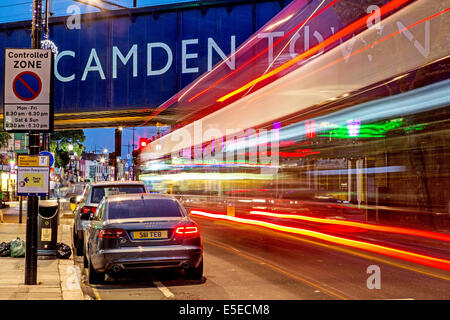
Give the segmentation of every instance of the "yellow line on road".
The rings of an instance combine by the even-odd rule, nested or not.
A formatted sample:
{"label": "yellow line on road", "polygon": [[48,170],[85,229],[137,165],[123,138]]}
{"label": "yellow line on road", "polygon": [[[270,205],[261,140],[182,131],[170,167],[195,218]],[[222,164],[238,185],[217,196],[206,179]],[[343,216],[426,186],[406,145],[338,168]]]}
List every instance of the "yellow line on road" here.
{"label": "yellow line on road", "polygon": [[312,282],[294,274],[287,271],[266,261],[260,259],[241,252],[237,250],[210,240],[202,240],[205,242],[215,246],[226,250],[232,252],[245,258],[264,265],[285,275],[289,277],[304,283],[314,288],[324,292],[333,297],[343,300],[350,300],[347,298],[342,295],[336,293],[318,284]]}

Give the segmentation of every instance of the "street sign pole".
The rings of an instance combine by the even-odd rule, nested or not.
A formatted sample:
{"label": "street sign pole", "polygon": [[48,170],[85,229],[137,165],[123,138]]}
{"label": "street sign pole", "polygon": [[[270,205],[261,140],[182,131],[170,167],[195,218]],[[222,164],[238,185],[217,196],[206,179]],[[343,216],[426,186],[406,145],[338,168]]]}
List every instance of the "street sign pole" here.
{"label": "street sign pole", "polygon": [[120,129],[115,129],[115,150],[114,169],[114,180],[117,181],[118,177],[118,170],[119,166],[118,165],[118,161],[121,156],[122,136],[122,130]]}
{"label": "street sign pole", "polygon": [[[25,285],[37,285],[37,240],[38,232],[37,228],[38,222],[38,214],[39,196],[29,196],[27,206],[26,246],[25,271]],[[31,47],[34,49],[40,49],[42,45],[40,45],[42,34],[42,0],[33,0],[33,15],[32,20]],[[29,147],[30,155],[39,155],[40,133],[33,131],[29,131]]]}

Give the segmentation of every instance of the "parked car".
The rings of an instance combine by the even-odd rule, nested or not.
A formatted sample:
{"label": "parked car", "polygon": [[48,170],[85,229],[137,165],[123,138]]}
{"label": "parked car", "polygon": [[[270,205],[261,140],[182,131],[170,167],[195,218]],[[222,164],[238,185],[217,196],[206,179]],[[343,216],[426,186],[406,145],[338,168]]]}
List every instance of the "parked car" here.
{"label": "parked car", "polygon": [[128,194],[124,195],[105,196],[99,205],[92,220],[85,230],[85,249],[84,262],[88,270],[89,283],[94,284],[103,282],[106,274],[115,275],[128,270],[173,269],[184,269],[186,278],[195,279],[201,279],[203,274],[203,251],[199,227],[190,217],[179,201],[169,196],[153,194]]}
{"label": "parked car", "polygon": [[71,199],[71,203],[76,201],[77,205],[74,211],[73,241],[75,254],[79,256],[83,256],[83,232],[86,226],[95,212],[99,203],[105,195],[137,193],[145,193],[146,189],[144,183],[141,181],[110,181],[106,182],[90,183],[86,185],[80,200],[78,202],[75,197]]}

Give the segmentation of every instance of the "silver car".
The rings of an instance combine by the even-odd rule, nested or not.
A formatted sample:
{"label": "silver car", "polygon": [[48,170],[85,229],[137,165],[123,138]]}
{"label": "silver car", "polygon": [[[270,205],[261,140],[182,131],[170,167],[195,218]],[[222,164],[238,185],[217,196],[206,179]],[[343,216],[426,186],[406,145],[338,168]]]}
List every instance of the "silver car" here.
{"label": "silver car", "polygon": [[[110,181],[104,182],[90,183],[86,186],[74,212],[73,242],[75,250],[75,254],[79,256],[83,256],[83,233],[86,226],[95,212],[99,203],[105,195],[136,193],[146,193],[145,184],[141,181]],[[73,203],[74,199],[71,200]]]}
{"label": "silver car", "polygon": [[101,201],[93,218],[85,231],[85,249],[84,262],[88,270],[88,277],[91,284],[102,283],[107,272],[113,276],[123,271],[162,268],[184,269],[186,277],[192,279],[201,279],[203,272],[203,249],[198,225],[193,221],[179,201],[168,196],[152,194],[128,194],[122,195],[107,196]]}

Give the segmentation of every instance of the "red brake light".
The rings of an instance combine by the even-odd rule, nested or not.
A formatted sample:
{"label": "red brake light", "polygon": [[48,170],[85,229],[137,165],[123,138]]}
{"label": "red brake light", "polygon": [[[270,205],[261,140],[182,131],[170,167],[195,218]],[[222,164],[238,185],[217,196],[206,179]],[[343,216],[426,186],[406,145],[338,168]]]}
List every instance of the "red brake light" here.
{"label": "red brake light", "polygon": [[175,231],[176,234],[181,235],[194,235],[198,233],[199,233],[198,228],[195,226],[189,226],[185,227],[177,227]]}
{"label": "red brake light", "polygon": [[198,229],[195,225],[194,227],[186,227],[185,230],[185,234],[194,234],[198,233]]}
{"label": "red brake light", "polygon": [[97,208],[97,207],[86,206],[82,207],[81,212],[82,213],[92,213],[90,212],[95,213]]}
{"label": "red brake light", "polygon": [[122,237],[126,235],[126,232],[122,229],[100,229],[98,235],[99,238],[103,238],[114,239]]}

